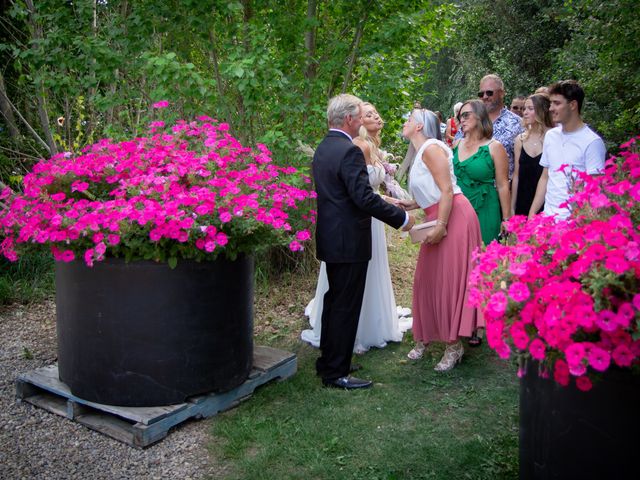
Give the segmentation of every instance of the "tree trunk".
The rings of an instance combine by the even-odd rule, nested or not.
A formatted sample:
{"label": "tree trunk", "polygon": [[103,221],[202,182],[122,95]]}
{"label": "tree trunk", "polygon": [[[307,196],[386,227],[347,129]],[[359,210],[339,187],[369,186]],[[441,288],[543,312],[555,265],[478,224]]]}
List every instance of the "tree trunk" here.
{"label": "tree trunk", "polygon": [[[36,82],[36,96],[38,116],[40,121],[40,125],[42,129],[49,152],[52,156],[57,153],[57,148],[51,132],[48,115],[46,108],[43,83],[39,78]],[[35,8],[32,0],[25,0],[25,4],[26,4],[30,14],[30,21],[33,38],[37,40],[43,40],[43,32],[41,27],[36,20],[35,13]]]}
{"label": "tree trunk", "polygon": [[303,93],[304,104],[308,104],[311,97],[312,84],[316,77],[318,64],[315,58],[316,52],[316,35],[317,29],[314,24],[317,16],[317,4],[316,0],[308,0],[307,9],[307,21],[309,25],[307,30],[305,32],[305,42],[306,64],[304,75],[306,84]]}
{"label": "tree trunk", "polygon": [[364,29],[368,16],[371,5],[369,4],[364,10],[363,16],[356,29],[353,41],[350,55],[342,87],[341,93],[346,93],[348,87],[351,81],[351,78],[357,57],[357,53],[362,37]]}
{"label": "tree trunk", "polygon": [[[127,24],[127,20],[129,15],[129,4],[127,0],[123,0],[120,11],[121,20],[123,24],[123,35],[125,38],[128,34]],[[121,74],[120,69],[116,67],[114,74],[114,80],[110,87],[110,93],[112,97],[115,97],[117,93],[118,85]],[[106,122],[109,126],[113,123],[118,110],[113,105],[108,108],[106,118]],[[126,68],[125,70],[122,75],[126,75]]]}
{"label": "tree trunk", "polygon": [[19,110],[15,107],[6,95],[3,95],[3,99],[16,114],[18,117],[24,124],[37,141],[38,141],[51,153],[50,147],[38,134],[25,118],[21,115]]}
{"label": "tree trunk", "polygon": [[[216,83],[216,88],[218,96],[218,102],[225,106],[224,109],[226,115],[227,111],[226,104],[224,86],[221,74],[220,72],[218,55],[216,45],[216,39],[215,32],[212,27],[209,33],[209,37],[211,45],[209,52],[210,60],[212,64],[214,72]],[[227,121],[230,119],[226,119]]]}
{"label": "tree trunk", "polygon": [[[237,101],[237,108],[239,120],[237,127],[240,138],[243,141],[252,143],[254,136],[252,124],[250,115],[247,114],[243,95],[239,91]],[[250,48],[249,36],[250,34],[250,22],[253,16],[252,4],[251,0],[242,0],[243,12],[242,42],[245,51],[248,55]]]}
{"label": "tree trunk", "polygon": [[9,131],[10,137],[13,139],[17,139],[20,135],[19,129],[17,127],[12,109],[8,101],[8,97],[6,91],[2,71],[0,71],[0,111],[7,126]]}
{"label": "tree trunk", "polygon": [[[93,108],[93,104],[97,90],[97,83],[95,69],[96,60],[94,57],[91,62],[94,66],[91,75],[92,85],[89,90],[89,93],[86,104],[87,118],[85,135],[88,141],[90,137],[95,124],[95,109]],[[94,39],[97,37],[97,0],[92,0],[92,21],[91,25],[92,35]]]}

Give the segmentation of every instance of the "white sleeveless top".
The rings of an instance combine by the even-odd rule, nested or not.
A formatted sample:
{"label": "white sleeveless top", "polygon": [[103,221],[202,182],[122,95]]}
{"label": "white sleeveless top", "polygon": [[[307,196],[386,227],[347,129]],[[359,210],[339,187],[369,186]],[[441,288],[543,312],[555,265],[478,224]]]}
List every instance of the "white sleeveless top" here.
{"label": "white sleeveless top", "polygon": [[461,193],[461,190],[457,183],[453,167],[453,155],[451,149],[444,143],[436,139],[428,139],[420,148],[417,152],[410,171],[409,180],[410,193],[421,208],[425,209],[439,202],[441,197],[441,192],[436,183],[430,171],[422,160],[422,156],[425,149],[429,146],[435,144],[441,147],[447,155],[449,167],[450,176],[453,187],[453,195]]}

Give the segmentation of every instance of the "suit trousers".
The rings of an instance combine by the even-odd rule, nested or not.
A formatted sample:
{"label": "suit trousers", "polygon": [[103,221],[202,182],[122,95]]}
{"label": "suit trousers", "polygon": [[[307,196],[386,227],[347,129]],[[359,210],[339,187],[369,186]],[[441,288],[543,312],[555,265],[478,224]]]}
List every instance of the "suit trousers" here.
{"label": "suit trousers", "polygon": [[323,299],[323,307],[320,344],[321,354],[316,363],[316,370],[318,375],[327,380],[336,379],[348,375],[356,336],[364,292],[368,265],[367,261],[352,263],[326,263],[327,276],[329,288]]}

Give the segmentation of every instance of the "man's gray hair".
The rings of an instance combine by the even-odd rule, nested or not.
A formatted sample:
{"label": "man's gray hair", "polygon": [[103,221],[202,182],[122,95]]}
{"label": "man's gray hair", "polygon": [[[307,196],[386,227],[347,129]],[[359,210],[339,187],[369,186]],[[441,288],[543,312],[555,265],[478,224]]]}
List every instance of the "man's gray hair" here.
{"label": "man's gray hair", "polygon": [[502,80],[498,75],[494,74],[488,74],[483,77],[480,82],[481,83],[487,80],[492,80],[495,82],[499,89],[504,91],[504,84]]}
{"label": "man's gray hair", "polygon": [[334,128],[343,126],[348,114],[354,117],[359,113],[359,108],[363,101],[354,95],[346,94],[340,94],[330,99],[327,108],[327,118],[329,127]]}

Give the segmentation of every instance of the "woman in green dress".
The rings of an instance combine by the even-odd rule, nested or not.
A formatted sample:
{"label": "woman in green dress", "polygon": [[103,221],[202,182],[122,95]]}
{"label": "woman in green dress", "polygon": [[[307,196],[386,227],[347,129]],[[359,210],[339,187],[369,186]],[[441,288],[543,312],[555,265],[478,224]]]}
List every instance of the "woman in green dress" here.
{"label": "woman in green dress", "polygon": [[464,135],[454,146],[453,151],[454,172],[459,186],[474,208],[478,216],[484,245],[499,237],[502,224],[510,215],[510,196],[508,174],[508,158],[506,150],[499,141],[492,139],[493,127],[484,103],[476,99],[466,101],[459,110],[458,122]]}

